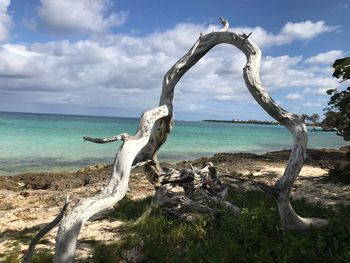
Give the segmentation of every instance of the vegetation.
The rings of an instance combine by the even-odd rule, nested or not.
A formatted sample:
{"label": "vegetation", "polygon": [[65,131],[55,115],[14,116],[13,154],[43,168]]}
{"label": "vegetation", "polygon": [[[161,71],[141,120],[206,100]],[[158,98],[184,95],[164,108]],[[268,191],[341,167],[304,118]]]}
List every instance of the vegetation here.
{"label": "vegetation", "polygon": [[32,260],[33,263],[49,263],[53,262],[54,256],[54,255],[47,251],[45,251],[43,252],[35,253]]}
{"label": "vegetation", "polygon": [[[345,141],[350,141],[350,86],[341,90],[335,89],[328,90],[327,93],[331,95],[330,100],[328,103],[328,107],[324,109],[325,113],[325,118],[322,124],[322,128],[328,130],[332,129],[336,129],[337,135],[342,136]],[[350,150],[346,153],[349,161],[338,163],[334,168],[330,170],[329,175],[330,175],[329,179],[333,181],[339,181],[348,184],[350,183]],[[347,58],[338,59],[334,62],[333,67],[334,69],[333,76],[341,80],[341,82],[345,81],[350,79],[350,57],[345,57]]]}
{"label": "vegetation", "polygon": [[[302,114],[302,118],[303,117],[305,121],[309,121],[312,126],[314,127],[313,130],[315,130],[315,127],[320,125],[319,124],[318,121],[320,117],[318,114],[306,115],[308,114]],[[308,123],[306,122],[306,124],[310,124]]]}
{"label": "vegetation", "polygon": [[[138,260],[144,262],[350,262],[350,207],[340,206],[335,208],[323,206],[319,204],[309,204],[302,200],[294,201],[293,206],[298,213],[312,217],[316,216],[330,219],[330,224],[324,228],[305,231],[285,231],[281,226],[275,201],[269,196],[261,191],[241,192],[230,190],[229,201],[243,208],[242,216],[236,216],[230,212],[223,209],[215,216],[206,215],[192,222],[181,221],[169,218],[156,209],[149,215],[144,217],[140,220],[136,221],[135,215],[129,214],[130,208],[134,205],[139,208],[140,202],[128,200],[127,210],[130,220],[125,223],[124,235],[120,242],[109,244],[101,243],[97,245],[94,250],[92,261],[97,263],[102,262],[114,262]],[[147,210],[149,199],[142,203],[144,207],[142,211]],[[123,211],[122,207],[116,208]]]}
{"label": "vegetation", "polygon": [[[45,251],[41,252],[35,253],[32,259],[32,262],[35,263],[52,263],[54,258],[54,255],[47,251]],[[11,252],[5,257],[3,262],[6,263],[20,263],[24,261],[21,258],[21,253],[19,252],[19,248],[16,248],[15,250]]]}
{"label": "vegetation", "polygon": [[134,201],[126,197],[120,201],[115,209],[114,208],[110,214],[110,218],[116,219],[122,221],[126,221],[138,219],[144,212],[146,212],[149,207],[152,197],[149,197],[142,199]]}
{"label": "vegetation", "polygon": [[20,261],[20,257],[21,255],[19,251],[19,248],[16,248],[16,249],[8,254],[4,259],[4,263],[19,263]]}
{"label": "vegetation", "polygon": [[[327,91],[328,95],[332,95],[328,103],[328,107],[324,109],[326,118],[323,122],[323,128],[328,130],[334,128],[337,130],[337,134],[343,137],[345,141],[350,141],[350,87],[345,88],[347,89],[342,90],[332,89]],[[343,81],[350,79],[350,57],[338,59],[334,62],[333,66],[334,70],[333,76],[342,80]]]}

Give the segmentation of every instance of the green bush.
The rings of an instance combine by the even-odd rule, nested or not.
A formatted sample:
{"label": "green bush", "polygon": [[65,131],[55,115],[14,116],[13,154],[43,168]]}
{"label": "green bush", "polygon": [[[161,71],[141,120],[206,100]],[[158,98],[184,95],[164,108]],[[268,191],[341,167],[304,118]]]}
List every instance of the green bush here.
{"label": "green bush", "polygon": [[94,263],[115,263],[120,261],[118,255],[118,246],[115,244],[109,244],[102,243],[98,244],[94,247],[93,252],[92,259]]}

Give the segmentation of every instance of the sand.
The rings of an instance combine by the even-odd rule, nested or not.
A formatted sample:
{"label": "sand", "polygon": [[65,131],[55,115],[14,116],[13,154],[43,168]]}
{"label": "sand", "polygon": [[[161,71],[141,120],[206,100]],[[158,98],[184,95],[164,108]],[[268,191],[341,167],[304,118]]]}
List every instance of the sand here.
{"label": "sand", "polygon": [[[96,165],[79,170],[75,173],[50,173],[28,174],[12,177],[0,177],[0,260],[11,251],[18,250],[23,254],[27,249],[29,239],[41,228],[57,215],[64,202],[64,197],[67,192],[70,196],[71,204],[76,203],[78,199],[97,194],[106,182],[110,169],[110,165]],[[232,187],[243,191],[256,189],[251,181],[260,181],[272,185],[283,173],[289,151],[280,151],[263,155],[245,154],[217,154],[210,158],[205,157],[192,161],[194,165],[199,166],[206,161],[212,161],[222,175],[222,181]],[[338,160],[344,159],[342,151],[330,150],[309,150],[309,156],[291,192],[293,198],[304,198],[309,202],[321,202],[326,205],[334,205],[340,203],[350,206],[350,186],[339,183],[325,182],[330,167]],[[121,236],[118,232],[120,227],[123,223],[119,221],[112,221],[102,217],[87,223],[82,230],[77,248],[76,258],[85,258],[91,255],[91,248],[89,240],[110,242],[118,240]],[[141,199],[154,194],[154,190],[152,186],[147,180],[140,167],[132,172],[127,197],[131,199]],[[57,231],[57,226],[43,238],[42,243],[37,246],[37,250],[44,249],[54,251],[55,238]],[[175,165],[163,164],[165,166],[188,168],[190,164],[183,162]]]}

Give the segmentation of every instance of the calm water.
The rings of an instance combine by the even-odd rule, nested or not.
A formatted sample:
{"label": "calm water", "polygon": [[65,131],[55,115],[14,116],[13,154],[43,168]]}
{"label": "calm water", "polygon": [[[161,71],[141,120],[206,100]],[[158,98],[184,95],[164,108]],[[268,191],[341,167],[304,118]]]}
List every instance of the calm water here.
{"label": "calm water", "polygon": [[[138,126],[138,119],[124,118],[39,114],[15,113],[8,113],[0,112],[0,175],[18,174],[23,172],[44,171],[74,170],[87,165],[99,162],[111,163],[120,142],[101,145],[82,141],[82,136],[87,135],[97,137],[108,137],[125,132],[134,134]],[[292,141],[292,137],[284,127],[264,125],[176,121],[171,135],[161,150],[159,156],[159,160],[172,162],[191,159],[201,156],[208,156],[218,152],[249,152],[262,153],[268,151],[290,148]],[[332,133],[316,132],[309,132],[309,147],[318,148],[326,147],[331,148],[345,145],[341,138]]]}

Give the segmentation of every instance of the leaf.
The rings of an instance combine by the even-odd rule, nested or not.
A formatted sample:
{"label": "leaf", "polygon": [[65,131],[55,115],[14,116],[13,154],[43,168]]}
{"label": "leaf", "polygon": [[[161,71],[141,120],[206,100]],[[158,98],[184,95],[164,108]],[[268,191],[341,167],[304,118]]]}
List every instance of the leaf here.
{"label": "leaf", "polygon": [[341,78],[344,80],[350,79],[350,57],[345,57],[347,58],[337,59],[333,64],[334,71],[332,75],[332,76],[337,78]]}
{"label": "leaf", "polygon": [[[329,89],[325,92],[329,95],[331,95],[337,90],[335,89]],[[350,88],[350,87],[349,86],[349,88]]]}
{"label": "leaf", "polygon": [[333,68],[342,67],[344,67],[350,65],[350,57],[346,57],[344,58],[338,59],[337,58],[333,64]]}
{"label": "leaf", "polygon": [[345,129],[343,133],[343,137],[345,141],[350,141],[350,128],[346,128],[348,129]]}
{"label": "leaf", "polygon": [[347,106],[350,102],[350,96],[349,96],[350,94],[348,94],[348,96],[346,97],[341,100],[340,99],[339,106],[340,108],[343,113],[347,112],[346,111]]}

